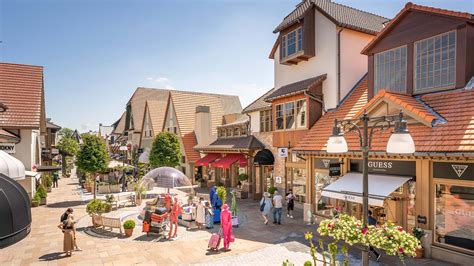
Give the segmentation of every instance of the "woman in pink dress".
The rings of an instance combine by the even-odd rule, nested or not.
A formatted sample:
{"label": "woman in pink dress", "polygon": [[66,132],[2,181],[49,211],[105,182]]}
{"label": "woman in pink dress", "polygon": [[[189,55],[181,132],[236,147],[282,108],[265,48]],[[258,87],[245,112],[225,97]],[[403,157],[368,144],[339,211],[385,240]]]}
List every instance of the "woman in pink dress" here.
{"label": "woman in pink dress", "polygon": [[225,250],[229,250],[229,246],[231,242],[234,242],[235,238],[232,232],[232,215],[227,204],[224,204],[221,210],[221,214],[220,215],[222,231],[224,243],[224,248]]}
{"label": "woman in pink dress", "polygon": [[[169,240],[176,238],[177,238],[178,220],[179,215],[181,215],[182,211],[181,206],[179,205],[177,197],[176,198],[175,196],[173,205],[171,206],[170,215],[170,225]],[[174,228],[174,234],[172,233],[173,231]]]}

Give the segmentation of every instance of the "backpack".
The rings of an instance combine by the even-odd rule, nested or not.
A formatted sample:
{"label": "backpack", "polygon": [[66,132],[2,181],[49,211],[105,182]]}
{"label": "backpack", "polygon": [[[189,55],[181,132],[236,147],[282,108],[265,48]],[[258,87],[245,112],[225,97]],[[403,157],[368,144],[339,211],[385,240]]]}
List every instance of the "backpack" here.
{"label": "backpack", "polygon": [[262,204],[260,206],[260,211],[263,212],[265,208],[266,203],[265,199],[263,199]]}
{"label": "backpack", "polygon": [[66,222],[68,217],[68,213],[66,212],[62,214],[60,220],[61,223],[65,223]]}

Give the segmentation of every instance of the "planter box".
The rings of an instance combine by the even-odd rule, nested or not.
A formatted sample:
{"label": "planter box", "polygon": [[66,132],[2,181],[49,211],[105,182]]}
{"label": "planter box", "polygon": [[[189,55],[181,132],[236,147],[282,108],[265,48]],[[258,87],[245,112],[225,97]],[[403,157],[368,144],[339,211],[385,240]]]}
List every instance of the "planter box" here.
{"label": "planter box", "polygon": [[244,199],[248,198],[248,192],[243,190],[235,190],[236,194],[236,197],[240,199]]}
{"label": "planter box", "polygon": [[39,201],[32,201],[31,203],[31,207],[38,207],[39,205]]}
{"label": "planter box", "polygon": [[98,193],[101,194],[109,194],[110,192],[109,185],[99,185],[98,188]]}
{"label": "planter box", "polygon": [[46,205],[47,203],[47,198],[41,198],[40,201],[40,205]]}
{"label": "planter box", "polygon": [[52,192],[52,187],[47,187],[47,192],[49,192],[47,193]]}
{"label": "planter box", "polygon": [[109,189],[110,193],[117,193],[121,192],[121,189],[120,184],[115,184],[117,185],[109,185]]}
{"label": "planter box", "polygon": [[135,186],[134,184],[127,184],[127,191],[131,192],[135,191],[134,185]]}

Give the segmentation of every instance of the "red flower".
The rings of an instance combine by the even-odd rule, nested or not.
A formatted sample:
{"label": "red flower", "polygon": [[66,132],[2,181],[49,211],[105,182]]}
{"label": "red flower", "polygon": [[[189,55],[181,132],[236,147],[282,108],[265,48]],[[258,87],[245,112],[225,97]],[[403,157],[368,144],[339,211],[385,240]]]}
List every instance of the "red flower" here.
{"label": "red flower", "polygon": [[366,235],[365,234],[367,233],[368,229],[367,228],[363,228],[362,230],[362,234]]}
{"label": "red flower", "polygon": [[404,253],[404,249],[403,248],[399,248],[399,253]]}
{"label": "red flower", "polygon": [[398,226],[400,227],[397,227],[397,229],[399,232],[403,232],[404,231],[402,227]]}

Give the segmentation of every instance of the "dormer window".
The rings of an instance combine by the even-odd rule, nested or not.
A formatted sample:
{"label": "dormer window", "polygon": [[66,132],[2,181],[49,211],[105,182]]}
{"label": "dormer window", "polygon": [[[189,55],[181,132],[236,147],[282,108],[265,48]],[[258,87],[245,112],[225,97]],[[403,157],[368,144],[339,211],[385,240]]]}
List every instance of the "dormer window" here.
{"label": "dormer window", "polygon": [[378,93],[378,91],[383,89],[388,91],[406,93],[407,63],[407,46],[403,46],[393,49],[375,54],[374,68],[375,72],[374,89],[374,95]]}
{"label": "dormer window", "polygon": [[303,50],[303,29],[304,28],[300,27],[282,36],[281,41],[281,59],[283,60],[291,57],[299,52]]}

